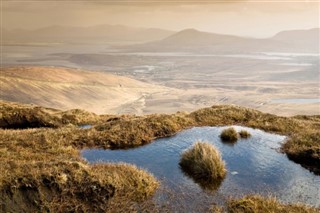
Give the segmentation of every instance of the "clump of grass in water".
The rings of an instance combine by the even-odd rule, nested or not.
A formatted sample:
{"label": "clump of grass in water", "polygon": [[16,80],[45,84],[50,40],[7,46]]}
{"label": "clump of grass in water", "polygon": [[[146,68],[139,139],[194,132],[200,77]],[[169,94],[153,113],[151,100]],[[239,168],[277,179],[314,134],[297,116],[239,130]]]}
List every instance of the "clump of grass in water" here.
{"label": "clump of grass in water", "polygon": [[188,175],[192,177],[195,181],[200,183],[200,185],[207,184],[213,184],[218,182],[221,183],[226,174],[225,164],[221,157],[219,152],[213,145],[206,142],[196,142],[193,147],[185,151],[182,155],[179,164],[184,172]]}
{"label": "clump of grass in water", "polygon": [[233,127],[229,127],[231,128],[224,129],[221,134],[220,137],[224,142],[229,142],[234,143],[238,140],[238,136],[239,137],[237,132]]}
{"label": "clump of grass in water", "polygon": [[251,137],[251,134],[246,130],[241,130],[239,133],[240,137],[243,138],[247,138]]}

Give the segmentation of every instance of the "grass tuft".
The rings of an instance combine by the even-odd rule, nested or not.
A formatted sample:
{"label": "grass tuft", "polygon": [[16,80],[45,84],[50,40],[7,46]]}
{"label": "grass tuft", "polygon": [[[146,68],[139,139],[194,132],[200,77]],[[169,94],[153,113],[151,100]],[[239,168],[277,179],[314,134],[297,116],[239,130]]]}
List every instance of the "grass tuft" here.
{"label": "grass tuft", "polygon": [[246,130],[241,130],[239,133],[240,137],[243,138],[247,138],[251,137],[251,134]]}
{"label": "grass tuft", "polygon": [[232,127],[230,128],[224,129],[221,133],[220,138],[223,140],[221,141],[234,143],[239,139],[237,138],[239,137],[237,131]]}
{"label": "grass tuft", "polygon": [[134,165],[125,163],[119,163],[115,164],[97,164],[93,165],[91,171],[93,176],[98,176],[100,180],[105,180],[109,184],[115,186],[116,192],[115,190],[116,196],[128,198],[135,201],[141,201],[153,195],[158,187],[159,183],[157,179],[150,173],[141,169]]}
{"label": "grass tuft", "polygon": [[179,163],[184,172],[196,180],[202,183],[206,182],[207,184],[214,183],[220,181],[225,177],[226,173],[225,164],[221,157],[219,152],[213,145],[206,142],[196,142],[193,147],[189,149],[182,153],[181,158]]}
{"label": "grass tuft", "polygon": [[246,196],[243,198],[234,200],[230,200],[228,204],[228,213],[263,213],[267,212],[274,213],[318,213],[320,210],[319,208],[312,208],[305,205],[299,204],[283,204],[279,202],[276,198],[270,197],[266,198],[262,197],[259,195],[252,195],[250,196]]}

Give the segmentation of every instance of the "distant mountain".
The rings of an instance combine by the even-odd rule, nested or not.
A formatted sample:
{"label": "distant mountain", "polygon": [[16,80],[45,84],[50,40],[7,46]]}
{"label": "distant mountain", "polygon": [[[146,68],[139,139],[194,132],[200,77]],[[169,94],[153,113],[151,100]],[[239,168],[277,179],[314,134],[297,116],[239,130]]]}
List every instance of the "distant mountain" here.
{"label": "distant mountain", "polygon": [[288,52],[319,52],[319,46],[320,28],[316,28],[308,30],[297,30],[283,31],[270,38],[264,39],[260,39],[220,34],[199,31],[194,29],[188,29],[177,32],[154,28],[138,28],[119,25],[98,25],[100,26],[82,27],[58,26],[52,26],[35,30],[4,30],[2,34],[3,36],[3,43],[88,43],[99,43],[131,44],[122,48],[129,49],[133,51],[164,52],[162,51],[173,52],[190,52],[213,53],[221,52],[230,53],[255,52],[275,51]]}
{"label": "distant mountain", "polygon": [[316,52],[319,52],[320,30],[320,28],[312,28],[314,29],[304,30],[297,30],[283,31],[278,33],[270,39],[277,41],[280,41],[288,43],[292,43],[296,45],[298,45],[302,47],[307,47],[313,49],[317,49],[318,51]]}
{"label": "distant mountain", "polygon": [[306,41],[313,42],[319,42],[320,38],[320,28],[312,28],[314,29],[302,30],[295,30],[283,31],[278,33],[274,36],[271,38],[275,40],[285,41],[304,42],[308,42]]}
{"label": "distant mountain", "polygon": [[264,39],[251,38],[203,32],[193,29],[186,29],[172,35],[162,40],[135,45],[131,46],[132,51],[159,51],[190,52],[213,53],[221,52],[230,53],[253,52],[276,51],[310,52],[318,52],[317,45],[319,42],[319,29],[314,29],[307,31],[291,31],[281,32],[272,38]]}
{"label": "distant mountain", "polygon": [[216,45],[235,42],[243,41],[247,40],[247,39],[235,36],[218,34],[203,32],[193,29],[187,29],[179,32],[166,38],[161,41],[161,44],[179,46],[181,45],[196,46]]}
{"label": "distant mountain", "polygon": [[71,42],[90,43],[113,42],[145,42],[162,39],[169,36],[175,32],[167,30],[152,28],[139,28],[131,27],[120,25],[97,25],[99,26],[83,27],[59,26],[52,26],[38,29],[34,30],[24,30],[20,29],[12,30],[7,30],[3,32],[3,38],[5,42],[46,42],[51,43],[58,42]]}
{"label": "distant mountain", "polygon": [[245,51],[252,48],[251,47],[253,43],[258,43],[259,39],[247,38],[229,35],[218,34],[199,31],[194,29],[186,29],[172,35],[164,39],[157,41],[147,43],[143,44],[134,45],[132,46],[134,51],[150,51],[183,52],[211,53],[222,52],[238,52]]}

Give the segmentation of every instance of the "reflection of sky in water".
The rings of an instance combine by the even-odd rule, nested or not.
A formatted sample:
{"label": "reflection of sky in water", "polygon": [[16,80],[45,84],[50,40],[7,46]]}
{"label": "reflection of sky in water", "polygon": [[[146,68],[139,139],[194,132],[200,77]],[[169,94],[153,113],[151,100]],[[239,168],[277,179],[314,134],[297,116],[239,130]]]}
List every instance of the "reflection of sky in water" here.
{"label": "reflection of sky in water", "polygon": [[92,125],[84,124],[86,125],[80,125],[79,128],[84,129],[88,129],[92,128]]}
{"label": "reflection of sky in water", "polygon": [[148,170],[160,179],[164,181],[165,185],[174,190],[193,195],[193,197],[183,198],[186,203],[190,200],[201,203],[202,198],[209,194],[203,193],[200,187],[182,173],[178,164],[181,153],[192,145],[196,141],[207,141],[215,145],[220,151],[223,158],[226,162],[228,173],[226,178],[214,196],[216,200],[231,195],[238,196],[247,193],[257,193],[266,194],[271,193],[279,197],[284,201],[295,202],[299,201],[315,205],[320,205],[320,177],[314,175],[299,165],[289,161],[285,155],[276,151],[286,137],[267,133],[261,131],[243,127],[236,127],[236,129],[247,129],[252,134],[251,138],[244,140],[239,140],[234,146],[221,143],[219,136],[220,132],[225,127],[204,127],[200,128],[194,128],[182,132],[173,137],[160,139],[148,145],[134,149],[124,150],[86,150],[82,151],[83,156],[90,162],[103,161],[126,162],[135,164]]}

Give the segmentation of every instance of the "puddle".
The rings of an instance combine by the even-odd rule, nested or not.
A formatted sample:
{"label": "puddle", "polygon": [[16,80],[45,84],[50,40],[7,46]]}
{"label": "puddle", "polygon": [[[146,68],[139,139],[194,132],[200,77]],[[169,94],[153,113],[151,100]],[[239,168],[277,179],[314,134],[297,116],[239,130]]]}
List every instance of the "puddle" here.
{"label": "puddle", "polygon": [[92,125],[86,124],[84,125],[80,125],[79,128],[84,129],[88,129],[92,128]]}
{"label": "puddle", "polygon": [[320,98],[315,98],[313,99],[275,99],[271,100],[271,103],[300,103],[305,104],[309,103],[307,104],[312,103],[320,103]]}
{"label": "puddle", "polygon": [[[158,139],[152,143],[142,147],[126,150],[110,150],[88,149],[82,151],[82,156],[91,163],[98,162],[125,162],[135,164],[145,169],[154,174],[157,178],[161,180],[162,189],[155,195],[154,200],[161,205],[170,203],[177,210],[181,210],[182,207],[189,212],[198,211],[205,206],[214,203],[223,204],[226,199],[230,196],[238,197],[252,193],[258,193],[264,195],[274,195],[284,202],[302,202],[316,206],[320,206],[320,176],[316,176],[305,169],[289,160],[285,155],[277,151],[285,140],[285,136],[270,134],[262,131],[244,127],[234,126],[238,131],[244,129],[250,132],[252,136],[248,139],[241,139],[234,145],[226,144],[222,143],[219,136],[221,132],[225,127],[196,127],[182,132],[173,137]],[[178,164],[181,153],[192,145],[196,141],[206,141],[215,145],[220,150],[228,172],[226,177],[220,186],[216,191],[210,191],[203,189],[190,178],[184,175]]]}

